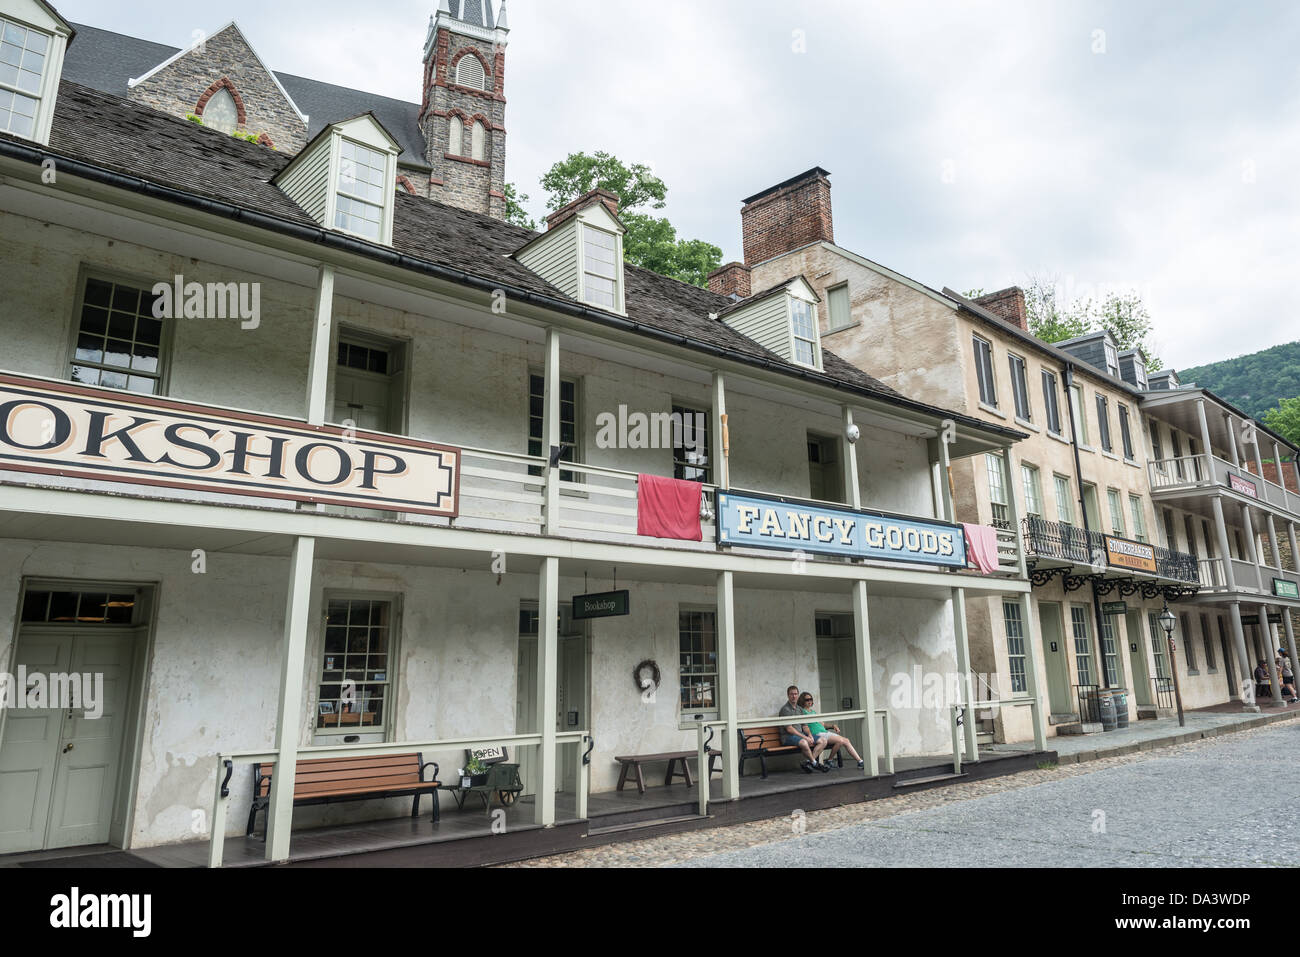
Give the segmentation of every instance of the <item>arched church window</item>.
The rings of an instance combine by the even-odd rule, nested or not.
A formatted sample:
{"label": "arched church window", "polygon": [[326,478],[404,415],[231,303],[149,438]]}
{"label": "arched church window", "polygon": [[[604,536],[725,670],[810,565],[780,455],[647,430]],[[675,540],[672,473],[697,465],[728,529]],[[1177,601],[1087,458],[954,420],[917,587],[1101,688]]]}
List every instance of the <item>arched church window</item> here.
{"label": "arched church window", "polygon": [[204,125],[228,134],[233,132],[238,127],[238,110],[234,99],[228,88],[222,87],[207,101],[202,116]]}
{"label": "arched church window", "polygon": [[457,116],[453,115],[450,120],[449,127],[448,153],[457,156],[463,155],[463,124],[461,119]]}
{"label": "arched church window", "polygon": [[485,88],[486,75],[482,64],[474,55],[465,55],[459,61],[456,68],[456,84],[465,86],[480,90]]}
{"label": "arched church window", "polygon": [[472,130],[472,150],[471,155],[473,159],[481,161],[485,159],[485,130],[481,122],[475,121]]}

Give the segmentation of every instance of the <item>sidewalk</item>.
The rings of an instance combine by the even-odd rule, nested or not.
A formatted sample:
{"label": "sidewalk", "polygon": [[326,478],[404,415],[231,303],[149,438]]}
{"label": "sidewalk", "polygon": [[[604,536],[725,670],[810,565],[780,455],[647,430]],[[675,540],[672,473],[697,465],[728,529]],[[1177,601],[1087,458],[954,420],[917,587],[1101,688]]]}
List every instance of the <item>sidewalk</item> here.
{"label": "sidewalk", "polygon": [[[1239,704],[1234,703],[1185,712],[1185,726],[1180,727],[1176,716],[1152,720],[1132,721],[1127,728],[1084,735],[1062,735],[1048,738],[1047,749],[1056,752],[1060,765],[1085,762],[1179,744],[1262,726],[1300,715],[1300,705],[1275,706],[1270,702],[1262,705],[1260,713],[1242,712]],[[981,746],[980,753],[1002,754],[1033,751],[1032,742]]]}

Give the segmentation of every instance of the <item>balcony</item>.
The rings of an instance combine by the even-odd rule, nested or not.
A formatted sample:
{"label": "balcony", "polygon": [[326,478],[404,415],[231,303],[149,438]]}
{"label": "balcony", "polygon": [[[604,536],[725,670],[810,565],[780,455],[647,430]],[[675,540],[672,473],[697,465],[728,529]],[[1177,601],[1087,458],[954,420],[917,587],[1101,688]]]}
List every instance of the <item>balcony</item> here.
{"label": "balcony", "polygon": [[1274,580],[1288,582],[1300,591],[1300,572],[1275,567],[1265,564],[1258,567],[1249,561],[1230,559],[1235,590],[1228,587],[1224,560],[1220,558],[1198,560],[1203,593],[1212,594],[1245,593],[1244,594],[1276,597],[1278,593],[1274,585]]}
{"label": "balcony", "polygon": [[[1081,568],[1081,574],[1096,574],[1108,577],[1132,577],[1153,580],[1161,579],[1186,585],[1199,586],[1202,580],[1196,556],[1089,530],[1068,524],[1031,516],[1024,520],[1024,537],[1027,556],[1038,568]],[[1134,552],[1149,553],[1153,567],[1142,568],[1118,564],[1116,544],[1130,546]],[[1108,538],[1112,546],[1108,550]]]}
{"label": "balcony", "polygon": [[1246,467],[1236,467],[1216,456],[1203,453],[1152,461],[1147,464],[1153,494],[1159,498],[1176,498],[1185,493],[1199,493],[1209,490],[1231,492],[1243,498],[1250,499],[1284,513],[1300,522],[1300,495],[1264,478]]}

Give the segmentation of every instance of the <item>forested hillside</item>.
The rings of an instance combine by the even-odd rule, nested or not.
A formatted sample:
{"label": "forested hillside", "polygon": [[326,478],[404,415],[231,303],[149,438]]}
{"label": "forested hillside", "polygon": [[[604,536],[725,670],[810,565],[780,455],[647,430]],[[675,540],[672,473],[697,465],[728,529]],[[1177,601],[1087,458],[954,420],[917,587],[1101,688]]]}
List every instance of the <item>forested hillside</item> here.
{"label": "forested hillside", "polygon": [[1195,367],[1178,370],[1179,380],[1185,384],[1193,382],[1209,389],[1237,407],[1257,418],[1262,418],[1266,411],[1277,406],[1280,400],[1300,396],[1300,341],[1280,345],[1252,354]]}

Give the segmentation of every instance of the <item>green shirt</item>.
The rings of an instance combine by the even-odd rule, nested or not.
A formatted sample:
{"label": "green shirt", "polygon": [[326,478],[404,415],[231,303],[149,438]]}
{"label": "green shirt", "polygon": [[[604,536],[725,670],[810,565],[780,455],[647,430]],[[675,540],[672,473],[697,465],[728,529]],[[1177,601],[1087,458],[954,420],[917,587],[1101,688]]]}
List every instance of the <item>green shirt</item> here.
{"label": "green shirt", "polygon": [[[808,722],[809,732],[815,737],[826,732],[826,728],[823,724],[816,722]],[[814,715],[818,713],[813,710],[808,709],[804,709],[802,713],[806,715]]]}

